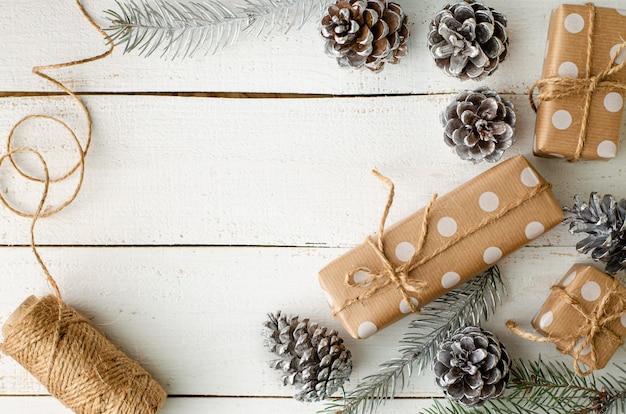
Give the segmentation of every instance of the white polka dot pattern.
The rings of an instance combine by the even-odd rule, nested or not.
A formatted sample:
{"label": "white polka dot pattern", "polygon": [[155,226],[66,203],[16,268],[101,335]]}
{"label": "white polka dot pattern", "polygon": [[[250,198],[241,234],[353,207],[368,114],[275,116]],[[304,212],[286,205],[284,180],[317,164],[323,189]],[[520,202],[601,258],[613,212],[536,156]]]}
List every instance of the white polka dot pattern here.
{"label": "white polka dot pattern", "polygon": [[331,297],[329,293],[328,292],[323,290],[324,295],[327,302],[330,307],[334,306],[333,305],[333,302]]}
{"label": "white polka dot pattern", "polygon": [[542,223],[535,221],[533,221],[528,224],[525,229],[525,233],[526,237],[530,240],[532,240],[538,237],[545,232],[545,228]]}
{"label": "white polka dot pattern", "polygon": [[495,193],[491,192],[485,192],[480,195],[479,200],[479,205],[482,210],[486,212],[493,212],[498,208],[499,204],[499,197]]}
{"label": "white polka dot pattern", "polygon": [[455,272],[446,272],[442,277],[441,283],[443,288],[448,289],[450,289],[457,285],[460,282],[461,278],[459,274]]}
{"label": "white polka dot pattern", "polygon": [[457,223],[453,218],[449,217],[443,217],[438,221],[437,225],[437,229],[440,235],[444,237],[451,237],[456,233],[457,229]]}
{"label": "white polka dot pattern", "polygon": [[[574,351],[577,352],[581,347],[585,341],[586,341],[587,337],[583,337],[579,339],[574,347]],[[580,353],[581,356],[587,355],[591,352],[591,348],[590,344],[587,344],[582,350]]]}
{"label": "white polka dot pattern", "polygon": [[[616,64],[620,64],[626,61],[626,48],[621,50],[618,56],[616,57],[615,62]],[[621,46],[621,44],[615,44],[611,49],[609,55],[611,57],[614,55]]]}
{"label": "white polka dot pattern", "polygon": [[[400,310],[403,314],[406,314],[411,313],[411,309],[405,299],[402,299],[399,306]],[[418,307],[419,303],[417,299],[415,298],[410,298],[411,303],[416,307]]]}
{"label": "white polka dot pattern", "polygon": [[572,116],[568,111],[564,110],[557,110],[552,117],[552,123],[555,128],[559,130],[566,130],[571,126],[572,122]]}
{"label": "white polka dot pattern", "polygon": [[411,243],[407,242],[400,242],[396,247],[395,254],[399,261],[405,262],[409,261],[415,253],[415,248]]}
{"label": "white polka dot pattern", "polygon": [[540,319],[539,324],[542,329],[549,327],[552,323],[554,319],[553,311],[549,311],[542,315]]}
{"label": "white polka dot pattern", "polygon": [[593,281],[588,281],[581,287],[581,295],[584,300],[591,302],[596,301],[600,297],[601,293],[601,288],[599,284]]}
{"label": "white polka dot pattern", "polygon": [[578,76],[578,68],[575,63],[571,62],[567,61],[569,62],[564,62],[559,66],[558,71],[558,75],[562,77],[570,77],[574,78]]}
{"label": "white polka dot pattern", "polygon": [[[369,278],[370,278],[370,275],[365,271],[358,271],[354,273],[353,278],[354,283],[358,284],[359,283],[363,282]],[[369,281],[368,283],[363,286],[365,286],[370,285]],[[370,268],[365,270],[370,271]]]}
{"label": "white polka dot pattern", "polygon": [[520,178],[523,184],[528,187],[535,187],[540,184],[539,180],[536,175],[530,167],[526,167],[521,173]]}
{"label": "white polka dot pattern", "polygon": [[576,13],[572,13],[565,18],[564,23],[566,30],[571,33],[578,33],[582,31],[585,25],[584,18],[580,15]]}
{"label": "white polka dot pattern", "polygon": [[483,258],[483,259],[486,264],[493,264],[500,260],[503,255],[503,254],[502,250],[497,247],[491,246],[493,247],[489,247],[484,251]]}
{"label": "white polka dot pattern", "polygon": [[367,321],[362,323],[361,323],[358,328],[358,334],[359,338],[363,339],[367,338],[371,336],[375,333],[377,332],[378,328],[373,322]]}
{"label": "white polka dot pattern", "polygon": [[599,157],[604,158],[613,158],[616,156],[617,152],[617,147],[615,143],[611,141],[607,140],[605,140],[600,143],[597,148],[597,153]]}
{"label": "white polka dot pattern", "polygon": [[607,111],[615,113],[621,111],[624,103],[621,94],[614,92],[609,92],[604,99],[604,106]]}
{"label": "white polka dot pattern", "polygon": [[577,274],[577,272],[576,271],[572,271],[563,281],[562,284],[565,288],[566,287],[573,281]]}

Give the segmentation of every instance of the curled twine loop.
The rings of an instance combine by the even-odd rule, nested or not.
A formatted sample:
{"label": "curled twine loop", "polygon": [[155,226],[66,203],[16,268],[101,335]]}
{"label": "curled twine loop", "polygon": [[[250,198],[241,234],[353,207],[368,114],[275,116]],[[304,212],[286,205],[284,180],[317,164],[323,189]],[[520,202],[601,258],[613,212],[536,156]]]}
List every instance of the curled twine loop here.
{"label": "curled twine loop", "polygon": [[[42,196],[34,213],[24,211],[14,206],[5,198],[4,194],[0,191],[0,201],[11,212],[19,216],[32,219],[30,227],[30,246],[56,298],[61,302],[61,293],[58,285],[39,254],[35,240],[35,227],[38,220],[56,214],[71,204],[76,198],[83,184],[85,159],[91,144],[92,134],[92,121],[88,109],[79,97],[61,82],[43,72],[76,66],[102,59],[112,54],[114,47],[113,43],[109,42],[107,51],[99,55],[84,59],[57,64],[33,67],[32,72],[36,75],[48,81],[66,93],[79,107],[83,113],[87,123],[87,138],[83,147],[76,134],[69,125],[55,117],[46,115],[30,115],[23,118],[13,127],[8,136],[6,153],[0,157],[0,166],[8,159],[19,175],[30,181],[43,184]],[[47,163],[42,154],[33,148],[25,147],[12,148],[13,138],[18,128],[27,122],[36,119],[41,119],[51,121],[58,124],[69,133],[78,150],[79,158],[75,165],[59,178],[51,178]],[[46,201],[51,183],[61,183],[75,174],[78,173],[78,181],[72,195],[64,202],[53,208],[45,207]],[[21,169],[13,156],[19,153],[26,153],[34,155],[43,168],[43,178],[32,175]],[[107,40],[107,35],[91,17],[79,0],[75,1],[81,13],[94,28]]]}
{"label": "curled twine loop", "polygon": [[577,146],[574,156],[570,161],[575,162],[580,159],[586,142],[592,99],[593,94],[598,90],[608,90],[626,93],[626,83],[622,81],[610,81],[610,77],[626,68],[626,61],[616,65],[616,59],[626,47],[626,41],[622,39],[622,43],[612,55],[606,69],[596,75],[592,75],[592,68],[593,38],[595,34],[596,6],[592,3],[586,3],[589,10],[589,29],[587,39],[587,55],[585,78],[567,77],[555,77],[539,80],[534,83],[528,92],[530,104],[534,112],[538,112],[538,107],[535,102],[535,90],[550,86],[556,87],[552,90],[547,92],[542,92],[536,96],[539,101],[551,101],[561,98],[585,93],[585,103]]}
{"label": "curled twine loop", "polygon": [[[541,336],[525,332],[512,320],[507,321],[506,326],[514,333],[519,336],[536,342],[553,343],[564,341],[570,343],[562,352],[569,355],[573,350],[573,366],[576,373],[581,376],[588,376],[598,368],[598,356],[596,344],[596,339],[603,334],[618,347],[624,344],[624,340],[609,328],[609,324],[626,314],[626,295],[617,292],[620,283],[615,278],[613,284],[593,312],[589,313],[585,311],[578,301],[570,295],[560,286],[552,286],[551,290],[574,309],[583,317],[584,321],[578,329],[569,335],[561,337]],[[591,362],[587,364],[589,368],[583,372],[579,365],[581,356],[586,347],[590,347]],[[610,312],[608,304],[613,297],[619,299],[618,309],[623,309],[619,312]],[[578,342],[581,338],[585,338],[579,344]]]}
{"label": "curled twine loop", "polygon": [[[373,296],[391,283],[395,283],[411,311],[419,314],[419,309],[411,301],[408,292],[419,293],[428,288],[428,282],[409,276],[411,272],[469,236],[498,220],[511,211],[552,187],[547,182],[537,186],[523,197],[505,206],[494,214],[486,217],[477,225],[469,227],[465,232],[437,248],[427,256],[419,257],[427,237],[429,221],[433,205],[437,198],[436,194],[432,196],[431,200],[424,210],[424,214],[421,229],[420,237],[414,253],[408,261],[396,268],[392,264],[384,252],[384,227],[394,196],[394,186],[391,180],[373,169],[373,174],[390,187],[388,199],[379,227],[376,242],[370,236],[366,240],[367,245],[371,247],[381,262],[383,270],[378,272],[373,272],[366,268],[360,267],[347,272],[344,279],[344,283],[349,286],[362,288],[372,285],[369,289],[358,295],[343,302],[341,306],[333,310],[334,318],[341,312],[359,302]],[[354,282],[354,275],[358,272],[363,272],[369,275],[367,279],[358,283]]]}

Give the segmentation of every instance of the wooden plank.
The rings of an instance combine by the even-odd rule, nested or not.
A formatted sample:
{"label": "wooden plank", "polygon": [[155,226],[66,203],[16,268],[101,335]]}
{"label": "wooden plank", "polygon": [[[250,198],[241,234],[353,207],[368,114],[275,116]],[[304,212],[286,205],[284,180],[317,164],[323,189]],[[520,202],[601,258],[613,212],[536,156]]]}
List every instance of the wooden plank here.
{"label": "wooden plank", "polygon": [[[42,256],[57,279],[67,302],[87,315],[111,340],[144,365],[171,394],[182,395],[289,397],[294,391],[281,385],[278,373],[269,368],[267,363],[273,356],[262,346],[261,327],[267,313],[280,309],[289,314],[299,314],[341,331],[353,355],[354,370],[349,390],[365,376],[376,372],[380,363],[398,356],[399,341],[412,318],[408,317],[362,342],[349,338],[331,315],[317,281],[316,272],[329,261],[343,253],[346,249],[256,248],[168,248],[43,248]],[[551,344],[536,344],[512,335],[504,326],[506,319],[515,318],[525,327],[548,295],[550,285],[559,279],[574,262],[580,259],[571,247],[526,247],[501,262],[501,270],[510,292],[495,316],[486,326],[500,336],[514,358],[536,358],[539,353],[546,361],[558,358],[558,353]],[[41,271],[28,248],[2,248],[0,252],[2,291],[0,295],[0,326],[25,297],[34,294],[40,296],[48,293]],[[10,358],[3,355],[0,359],[0,394],[43,394],[45,390]],[[401,395],[415,397],[440,395],[429,371],[422,376],[412,378],[410,385]],[[623,361],[626,350],[619,349],[613,361]]]}
{"label": "wooden plank", "polygon": [[[169,398],[166,402],[159,414],[204,413],[210,412],[234,414],[246,414],[252,412],[260,414],[290,413],[295,414],[309,414],[323,408],[323,404],[304,404],[288,398],[246,398],[242,399],[234,398]],[[64,407],[57,401],[51,397],[4,397],[0,398],[0,410],[13,414],[31,414],[35,412],[50,414],[69,414],[73,412]],[[430,399],[399,399],[387,403],[379,412],[389,414],[400,414],[427,407],[432,403]]]}
{"label": "wooden plank", "polygon": [[[38,243],[58,245],[219,245],[354,246],[377,228],[388,190],[368,172],[375,167],[393,179],[398,190],[388,223],[400,220],[425,204],[433,193],[444,194],[492,166],[487,164],[474,165],[459,160],[442,141],[438,115],[451,99],[450,95],[369,98],[236,100],[229,99],[131,96],[92,96],[85,98],[94,118],[94,139],[87,161],[85,183],[76,203],[57,216],[39,222],[37,236]],[[625,150],[610,162],[583,162],[572,164],[557,160],[534,158],[531,154],[534,117],[523,96],[511,96],[518,109],[518,141],[505,156],[526,155],[553,185],[556,196],[561,205],[571,205],[574,193],[586,198],[590,190],[623,196]],[[39,113],[58,115],[75,128],[82,140],[85,128],[83,120],[67,98],[0,98],[0,136],[5,136],[22,116]],[[33,145],[46,153],[54,176],[75,163],[78,157],[65,131],[49,122],[36,122],[19,130],[14,145]],[[2,188],[9,199],[33,210],[42,188],[14,181],[15,172],[4,171]],[[28,220],[18,218],[2,208],[0,214],[3,227],[0,237],[1,244],[28,244]],[[533,242],[533,245],[574,245],[576,238],[568,236],[563,225],[556,230]],[[72,193],[74,181],[67,185],[55,185],[50,198],[58,201]]]}
{"label": "wooden plank", "polygon": [[[430,0],[426,2],[406,2],[402,5],[410,21],[409,55],[398,65],[388,65],[380,75],[356,70],[342,70],[332,59],[325,56],[317,21],[310,21],[300,31],[294,30],[287,35],[275,34],[247,40],[213,55],[180,61],[165,60],[155,56],[146,59],[136,54],[123,55],[121,48],[108,60],[58,72],[61,80],[68,82],[75,90],[93,92],[267,92],[345,94],[413,94],[450,92],[466,86],[437,69],[425,45],[429,21],[444,3]],[[29,73],[32,66],[60,62],[91,56],[104,50],[103,41],[79,14],[72,1],[37,0],[29,3],[1,0],[6,19],[0,30],[5,52],[0,57],[0,91],[55,91],[54,87]],[[488,4],[509,16],[509,27],[511,42],[509,58],[487,82],[499,91],[522,93],[540,76],[549,14],[562,1],[552,0],[531,0],[523,2],[493,0]],[[101,25],[108,25],[103,10],[117,8],[114,0],[84,0],[85,6]],[[608,7],[624,7],[623,0],[605,0],[602,5]]]}

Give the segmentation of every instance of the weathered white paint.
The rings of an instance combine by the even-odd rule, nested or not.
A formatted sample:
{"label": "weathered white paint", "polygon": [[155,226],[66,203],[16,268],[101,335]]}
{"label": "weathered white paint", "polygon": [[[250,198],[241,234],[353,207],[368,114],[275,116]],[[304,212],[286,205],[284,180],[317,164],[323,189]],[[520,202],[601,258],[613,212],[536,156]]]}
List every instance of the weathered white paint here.
{"label": "weathered white paint", "polygon": [[[169,398],[159,414],[219,413],[232,414],[269,413],[311,414],[323,408],[323,404],[304,404],[288,398],[215,398],[208,397],[204,398]],[[12,414],[19,413],[71,414],[71,411],[64,407],[57,401],[50,397],[6,397],[0,399],[0,410]],[[402,414],[408,412],[415,412],[420,409],[428,407],[432,403],[430,399],[397,399],[385,405],[381,412],[388,414]]]}
{"label": "weathered white paint", "polygon": [[[464,163],[444,144],[438,114],[451,99],[450,95],[408,97],[293,99],[242,99],[118,96],[91,96],[85,98],[94,118],[93,145],[88,156],[85,184],[76,203],[56,217],[39,222],[37,240],[42,244],[99,245],[160,245],[183,244],[223,245],[352,246],[376,229],[387,197],[387,188],[369,173],[375,167],[397,183],[396,200],[389,218],[390,224],[424,206],[433,193],[445,194],[491,166]],[[591,190],[623,194],[625,150],[609,162],[582,162],[574,164],[561,161],[531,157],[534,116],[523,96],[512,96],[518,108],[518,141],[505,156],[525,154],[554,186],[555,195],[563,205],[570,205],[573,194],[587,195]],[[83,136],[85,128],[73,104],[66,98],[0,98],[0,138],[23,116],[32,113],[59,114]],[[54,173],[75,163],[77,155],[65,132],[40,121],[19,131],[16,144],[33,143],[47,153]],[[28,244],[27,221],[0,208],[0,242],[8,244]],[[32,209],[40,196],[38,187],[24,187],[10,180],[2,183],[11,200],[29,200]],[[533,245],[573,245],[564,227],[534,241]],[[73,188],[73,183],[54,186],[51,197],[65,198]]]}
{"label": "weathered white paint", "polygon": [[[122,54],[120,49],[107,60],[56,73],[78,91],[105,93],[84,97],[94,119],[94,135],[83,189],[73,206],[37,225],[37,242],[58,247],[41,248],[42,256],[61,285],[66,300],[92,318],[114,342],[143,363],[175,398],[169,399],[162,413],[311,413],[323,406],[298,404],[265,362],[272,357],[263,347],[259,332],[266,313],[279,309],[304,316],[341,330],[332,318],[317,283],[316,271],[376,230],[387,194],[386,187],[368,173],[374,166],[396,182],[396,198],[388,223],[393,223],[424,205],[433,192],[446,193],[490,166],[464,164],[442,143],[438,114],[457,91],[478,85],[448,78],[434,66],[424,47],[428,21],[444,3],[432,1],[402,4],[412,22],[411,53],[399,66],[389,66],[380,74],[339,69],[323,52],[315,21],[300,30],[246,41],[208,57],[173,62]],[[507,1],[493,0],[489,4],[510,16],[511,58],[485,83],[508,95],[518,107],[518,141],[506,155],[526,154],[550,182],[560,203],[567,206],[576,192],[585,197],[592,190],[624,196],[626,150],[609,162],[582,162],[575,164],[531,157],[534,117],[523,94],[540,73],[549,11],[561,2],[554,0]],[[0,36],[5,47],[0,57],[0,93],[56,90],[30,73],[32,66],[86,57],[105,49],[100,38],[78,14],[71,0],[19,2],[0,0],[4,13]],[[513,316],[526,326],[548,293],[549,288],[575,261],[587,260],[573,249],[576,240],[561,226],[502,261],[501,268],[510,292],[495,318],[485,325],[499,334],[515,358],[561,358],[551,345],[530,344],[508,333],[503,324]],[[27,244],[29,221],[0,210],[0,325],[27,295],[49,293],[29,248],[9,246]],[[55,399],[41,396],[46,391],[11,359],[0,355],[0,411],[15,414],[68,412]],[[65,97],[0,98],[0,139],[23,116],[40,113],[60,116],[84,138],[85,126],[75,105]],[[363,342],[345,338],[354,355],[355,369],[349,389],[377,369],[378,364],[398,355],[398,345],[411,316]],[[76,154],[64,132],[48,123],[34,123],[19,131],[16,144],[27,143],[43,150],[56,173],[76,161]],[[109,92],[259,92],[314,94],[405,94],[409,96],[299,99],[235,99],[116,95]],[[428,396],[440,396],[429,373],[412,379],[401,399],[388,403],[380,413],[404,413],[428,406]],[[0,191],[26,209],[34,207],[39,188],[23,183],[3,167],[0,171]],[[84,2],[99,22],[104,23],[102,10],[116,6],[114,0]],[[66,198],[72,182],[52,188],[51,200]],[[604,0],[606,6],[626,6],[623,0]],[[625,361],[624,349],[618,351],[613,361]]]}
{"label": "weathered white paint", "polygon": [[[260,332],[265,313],[281,309],[285,312],[307,316],[324,324],[342,330],[338,322],[333,320],[317,283],[316,271],[347,249],[303,248],[164,247],[130,248],[41,248],[42,256],[62,287],[66,301],[89,316],[111,339],[144,365],[173,394],[225,396],[288,396],[291,390],[282,387],[276,374],[265,364],[272,356],[263,348]],[[540,353],[550,359],[558,354],[551,345],[536,345],[510,335],[504,326],[506,319],[515,318],[526,325],[549,293],[549,286],[561,277],[573,262],[583,259],[570,247],[526,247],[502,261],[501,268],[510,292],[495,318],[486,325],[502,337],[515,357],[532,357]],[[29,294],[42,295],[49,291],[28,247],[0,249],[0,261],[3,265],[2,286],[6,295],[0,303],[0,323]],[[355,367],[353,383],[375,370],[378,364],[398,355],[398,342],[412,317],[408,317],[365,341],[344,338],[354,355]],[[34,379],[7,357],[0,359],[0,394],[36,394],[45,392]],[[437,394],[431,374],[413,379],[404,395],[420,397]]]}
{"label": "weathered white paint", "polygon": [[[228,92],[272,92],[350,94],[431,93],[454,91],[465,86],[447,76],[434,65],[426,46],[429,21],[446,2],[431,1],[406,1],[401,3],[410,21],[409,55],[398,65],[388,65],[380,75],[363,71],[341,70],[334,60],[325,56],[317,21],[310,21],[300,30],[292,30],[286,35],[278,33],[255,39],[244,39],[241,43],[212,55],[181,61],[162,60],[156,55],[147,59],[136,54],[123,55],[122,47],[108,60],[64,71],[63,79],[70,80],[76,89],[82,91],[184,92],[189,91]],[[2,0],[0,4],[7,10],[0,32],[5,51],[0,55],[0,91],[31,91],[52,90],[50,85],[30,74],[32,65],[60,62],[92,55],[103,51],[105,47],[97,32],[81,19],[72,1],[58,1],[40,0],[25,2]],[[540,76],[550,10],[562,3],[558,0],[532,0],[521,2],[490,0],[489,5],[508,15],[511,44],[510,57],[487,82],[500,91],[523,93]],[[103,10],[117,8],[114,0],[85,0],[84,5],[102,26],[109,25]],[[624,0],[603,0],[602,5],[609,7],[624,7]],[[583,4],[585,0],[573,0],[569,2]],[[224,0],[228,3],[239,3],[235,0]]]}

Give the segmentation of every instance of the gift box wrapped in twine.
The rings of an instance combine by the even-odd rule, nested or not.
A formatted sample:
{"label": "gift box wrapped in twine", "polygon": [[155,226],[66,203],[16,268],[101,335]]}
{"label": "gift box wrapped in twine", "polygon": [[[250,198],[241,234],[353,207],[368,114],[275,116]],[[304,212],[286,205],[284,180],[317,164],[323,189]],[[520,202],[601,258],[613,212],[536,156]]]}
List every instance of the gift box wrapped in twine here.
{"label": "gift box wrapped in twine", "polygon": [[[508,321],[507,325],[514,333],[533,341],[554,343],[560,352],[571,355],[574,360],[574,368],[579,375],[588,375],[595,370],[604,368],[613,354],[624,342],[626,334],[626,288],[618,283],[617,279],[591,266],[578,264],[570,268],[560,282],[552,287],[550,295],[532,321],[532,325],[542,336],[524,332],[512,321]],[[579,363],[587,366],[582,369]]]}
{"label": "gift box wrapped in twine", "polygon": [[[534,148],[535,156],[566,158],[572,161],[581,159],[604,160],[616,157],[621,130],[624,99],[626,89],[626,10],[597,7],[589,3],[585,5],[562,5],[553,12],[549,23],[547,48],[542,77],[530,90],[531,105],[537,113]],[[541,93],[535,96],[536,89],[541,89]]]}
{"label": "gift box wrapped in twine", "polygon": [[384,223],[393,198],[393,185],[387,180],[392,189],[377,236],[358,246],[332,262],[319,272],[319,280],[333,311],[350,335],[356,338],[366,338],[382,328],[407,315],[485,270],[507,254],[523,246],[560,222],[564,218],[560,207],[554,198],[549,185],[523,156],[517,156],[494,167],[441,198],[434,197],[428,206],[385,230]]}

